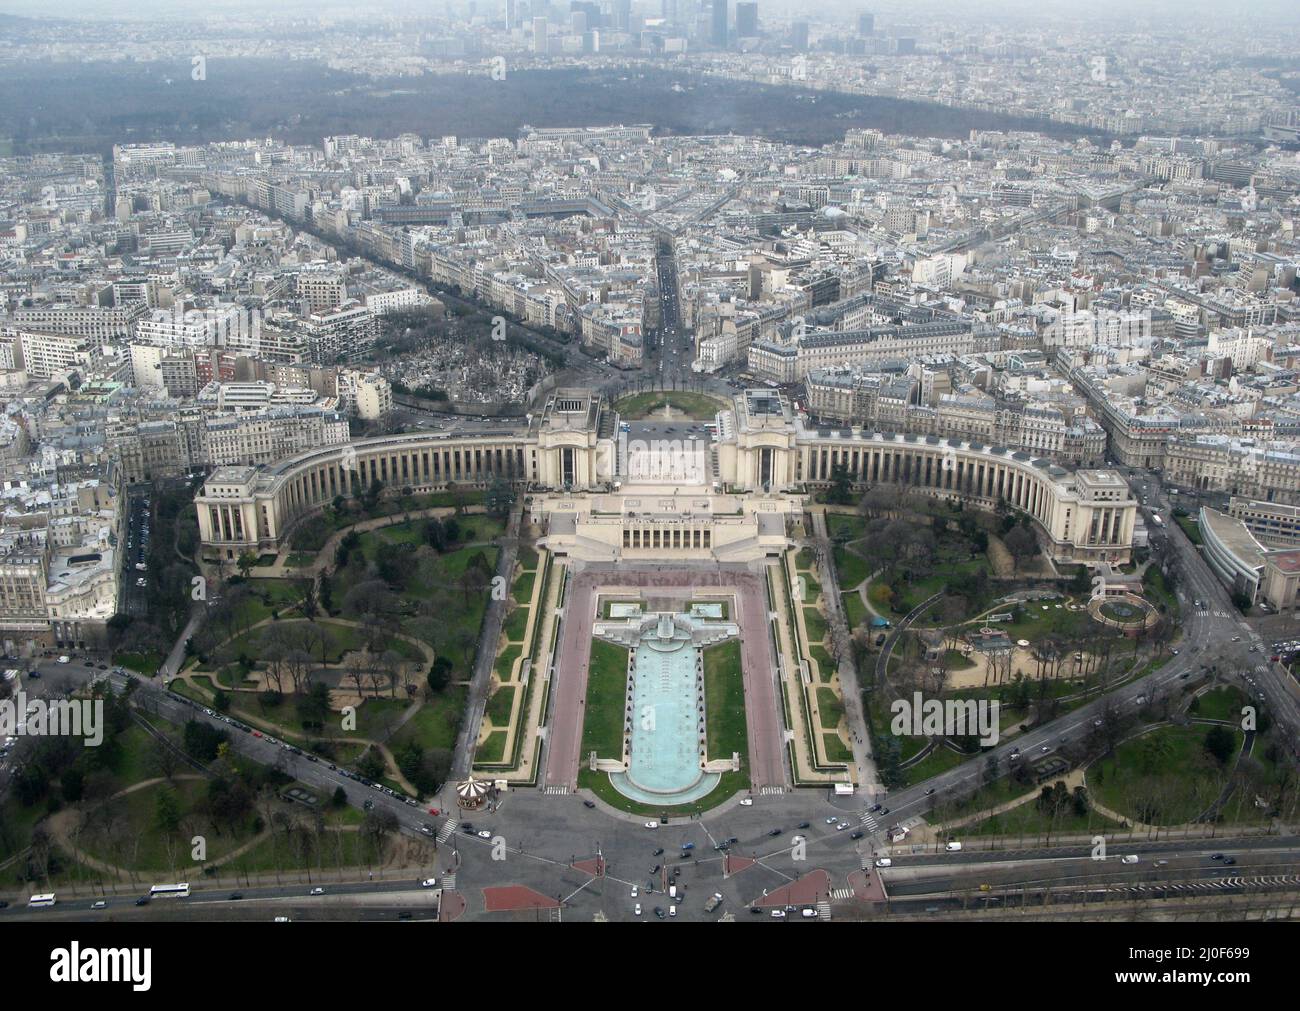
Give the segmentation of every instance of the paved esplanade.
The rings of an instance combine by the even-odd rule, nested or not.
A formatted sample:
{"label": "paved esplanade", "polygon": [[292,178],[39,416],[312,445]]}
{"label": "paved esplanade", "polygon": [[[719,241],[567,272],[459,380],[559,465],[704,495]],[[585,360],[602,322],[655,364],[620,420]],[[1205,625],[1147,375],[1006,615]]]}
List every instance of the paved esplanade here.
{"label": "paved esplanade", "polygon": [[736,591],[752,784],[756,791],[768,786],[783,787],[787,784],[784,759],[784,731],[778,708],[774,660],[767,631],[768,615],[762,577],[748,567],[705,563],[668,569],[653,565],[636,566],[625,563],[615,566],[588,566],[572,578],[564,606],[564,624],[555,669],[554,696],[544,786],[576,790],[578,771],[582,760],[581,743],[596,592],[666,588],[680,589],[726,587]]}

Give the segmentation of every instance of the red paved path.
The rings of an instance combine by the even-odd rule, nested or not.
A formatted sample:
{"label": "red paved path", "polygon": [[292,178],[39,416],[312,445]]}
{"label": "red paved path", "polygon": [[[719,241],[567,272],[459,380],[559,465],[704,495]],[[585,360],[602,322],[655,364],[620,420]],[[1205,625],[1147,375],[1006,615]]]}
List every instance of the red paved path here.
{"label": "red paved path", "polygon": [[483,889],[486,912],[502,912],[541,908],[555,908],[560,904],[556,899],[542,894],[526,886],[517,885],[487,887]]}
{"label": "red paved path", "polygon": [[581,744],[583,705],[586,693],[594,614],[593,582],[590,576],[583,574],[571,579],[564,607],[563,629],[556,662],[553,690],[555,694],[554,713],[548,735],[547,763],[544,782],[546,786],[564,786],[576,791]]}
{"label": "red paved path", "polygon": [[795,881],[771,891],[766,895],[755,899],[750,905],[765,907],[783,907],[787,905],[804,906],[814,905],[819,901],[830,900],[831,877],[828,872],[821,870],[814,870]]}

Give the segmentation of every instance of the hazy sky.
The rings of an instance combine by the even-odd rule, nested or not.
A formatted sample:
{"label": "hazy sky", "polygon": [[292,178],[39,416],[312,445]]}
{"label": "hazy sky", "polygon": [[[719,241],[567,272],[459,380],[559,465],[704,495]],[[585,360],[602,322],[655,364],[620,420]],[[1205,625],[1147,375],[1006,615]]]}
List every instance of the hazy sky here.
{"label": "hazy sky", "polygon": [[[1300,5],[1291,0],[1089,0],[1084,5],[1072,0],[886,0],[758,0],[761,13],[805,12],[814,15],[847,14],[868,10],[901,19],[926,11],[1019,13],[1037,20],[1063,16],[1074,21],[1091,14],[1163,14],[1175,20],[1200,15],[1213,15],[1221,18],[1285,16],[1288,21],[1300,17]],[[120,0],[60,0],[53,5],[47,0],[0,0],[0,12],[39,17],[82,17],[140,19],[160,14],[206,16],[219,12],[262,13],[317,13],[324,11],[359,13],[368,9],[387,12],[418,13],[468,10],[468,0],[362,0],[348,3],[310,0],[261,0],[137,0],[125,6]],[[505,9],[505,0],[477,0],[476,9],[482,15]],[[659,10],[659,0],[634,0],[634,9],[652,12]],[[558,0],[556,8],[567,9],[567,0]]]}
{"label": "hazy sky", "polygon": [[[760,15],[788,17],[793,13],[810,14],[813,21],[839,17],[847,19],[861,11],[874,11],[882,23],[942,23],[944,18],[967,24],[983,16],[1001,22],[1010,16],[1027,27],[1040,27],[1057,20],[1074,26],[1091,18],[1113,24],[1117,17],[1149,22],[1152,17],[1165,20],[1170,27],[1197,21],[1221,23],[1300,24],[1300,4],[1293,0],[1084,0],[927,0],[758,0]],[[0,13],[40,18],[85,18],[119,20],[145,20],[156,17],[205,19],[227,15],[274,15],[313,18],[332,15],[354,18],[368,11],[386,14],[438,14],[450,10],[462,15],[469,10],[469,0],[235,0],[136,0],[129,4],[113,0],[0,0]],[[505,0],[476,0],[477,14],[493,16],[504,10]],[[661,0],[633,0],[634,10],[658,14]],[[568,0],[553,0],[555,10],[568,10]]]}

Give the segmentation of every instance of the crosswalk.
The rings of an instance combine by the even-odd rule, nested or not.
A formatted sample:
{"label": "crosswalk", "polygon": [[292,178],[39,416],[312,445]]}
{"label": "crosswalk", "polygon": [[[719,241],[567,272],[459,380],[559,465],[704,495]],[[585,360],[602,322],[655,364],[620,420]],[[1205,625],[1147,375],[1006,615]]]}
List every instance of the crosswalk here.
{"label": "crosswalk", "polygon": [[880,832],[879,824],[871,813],[863,811],[860,816],[860,822],[867,830],[873,834]]}
{"label": "crosswalk", "polygon": [[452,836],[458,827],[460,823],[457,818],[452,817],[447,819],[443,824],[436,837],[438,844],[445,844]]}
{"label": "crosswalk", "polygon": [[548,795],[567,795],[569,791],[568,785],[552,785],[545,787],[544,793]]}
{"label": "crosswalk", "polygon": [[853,899],[855,894],[852,888],[845,887],[832,890],[832,898],[837,901],[841,901]]}
{"label": "crosswalk", "polygon": [[444,874],[441,881],[441,886],[444,891],[456,891],[456,874],[453,872]]}
{"label": "crosswalk", "polygon": [[828,920],[832,918],[832,911],[830,903],[828,901],[822,900],[817,903],[818,914],[820,918]]}
{"label": "crosswalk", "polygon": [[760,789],[760,795],[770,795],[785,794],[785,787],[778,785],[773,786],[765,786]]}

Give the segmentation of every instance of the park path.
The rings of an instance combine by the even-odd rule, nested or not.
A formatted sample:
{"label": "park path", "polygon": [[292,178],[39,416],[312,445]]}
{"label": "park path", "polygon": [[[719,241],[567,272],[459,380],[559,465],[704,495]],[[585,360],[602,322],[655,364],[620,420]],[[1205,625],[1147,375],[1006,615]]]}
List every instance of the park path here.
{"label": "park path", "polygon": [[274,563],[268,566],[253,566],[249,571],[249,578],[316,578],[324,571],[331,571],[339,543],[351,532],[361,533],[423,519],[459,515],[486,515],[486,510],[483,505],[465,506],[458,511],[455,506],[441,506],[393,514],[360,521],[341,528],[333,533],[317,553],[312,565],[305,567],[289,567],[286,560],[295,553],[288,544],[281,548]]}
{"label": "park path", "polygon": [[[825,510],[811,512],[813,542],[821,569],[820,574],[830,635],[840,642],[838,675],[849,748],[857,774],[856,778],[860,789],[874,797],[882,790],[873,752],[871,738],[862,704],[858,672],[848,643],[851,634],[840,593],[839,576],[834,559],[833,545],[827,529]],[[801,607],[795,621],[803,622]]]}
{"label": "park path", "polygon": [[[365,744],[375,747],[384,759],[386,775],[412,796],[417,797],[421,794],[402,773],[391,750],[384,741],[354,736],[343,738],[313,736],[286,730],[278,724],[241,710],[241,719],[279,737],[290,736],[303,741],[356,744]],[[220,687],[215,671],[201,671],[196,663],[175,675],[197,693],[207,694],[208,689],[197,684],[194,679],[196,675],[209,679],[214,686],[229,693],[257,694],[261,689],[253,687]],[[425,705],[423,701],[413,700],[388,732],[388,738],[399,730]],[[424,654],[426,666],[431,666],[435,653],[428,644],[404,633],[392,633],[398,637],[413,644]],[[359,628],[364,626],[360,623],[346,619],[328,618],[321,621]],[[244,634],[265,626],[281,623],[273,619],[267,618],[249,627]]]}

